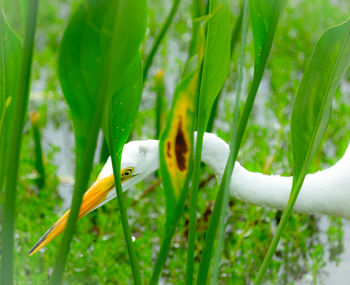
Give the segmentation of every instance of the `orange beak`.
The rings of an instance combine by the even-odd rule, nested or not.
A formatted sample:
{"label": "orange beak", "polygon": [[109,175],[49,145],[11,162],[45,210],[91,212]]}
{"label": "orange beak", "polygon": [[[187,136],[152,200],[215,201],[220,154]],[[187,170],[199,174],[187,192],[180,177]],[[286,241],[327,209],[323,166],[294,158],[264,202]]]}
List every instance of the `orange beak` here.
{"label": "orange beak", "polygon": [[[80,209],[78,219],[79,219],[94,209],[99,205],[106,199],[107,195],[114,187],[114,176],[112,175],[105,178],[99,179],[99,177],[96,181],[88,190],[84,195]],[[32,255],[49,243],[52,240],[61,233],[62,233],[65,228],[68,218],[70,211],[69,209],[39,240],[30,251],[28,255]]]}

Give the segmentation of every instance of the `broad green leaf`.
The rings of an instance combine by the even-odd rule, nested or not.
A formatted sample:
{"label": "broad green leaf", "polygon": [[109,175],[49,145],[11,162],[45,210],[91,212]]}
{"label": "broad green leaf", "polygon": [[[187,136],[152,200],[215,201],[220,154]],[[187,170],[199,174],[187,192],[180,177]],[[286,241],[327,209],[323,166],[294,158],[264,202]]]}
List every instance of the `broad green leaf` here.
{"label": "broad green leaf", "polygon": [[95,149],[98,131],[101,123],[102,114],[106,112],[105,106],[112,96],[120,87],[123,79],[138,51],[139,45],[144,35],[146,22],[146,2],[142,0],[136,1],[117,0],[113,1],[105,0],[86,0],[79,6],[70,19],[61,44],[59,59],[59,74],[63,91],[72,113],[76,142],[76,181],[73,195],[72,206],[67,225],[56,261],[51,283],[56,284],[61,283],[63,271],[80,206],[83,193],[86,189]]}
{"label": "broad green leaf", "polygon": [[[248,1],[245,0],[242,15],[238,21],[242,23],[242,26],[239,22],[239,27],[242,27],[241,52],[239,66],[238,78],[237,82],[235,106],[233,112],[234,114],[231,127],[231,143],[230,147],[231,149],[223,177],[215,203],[212,215],[211,215],[206,235],[204,249],[201,258],[197,280],[197,284],[203,284],[207,283],[207,278],[209,274],[211,259],[214,247],[214,243],[219,229],[217,247],[215,260],[211,282],[211,284],[216,284],[218,278],[221,255],[223,245],[226,213],[226,209],[228,205],[229,185],[237,155],[236,140],[239,112],[240,97],[243,72],[245,49],[246,36],[247,32],[248,12]],[[236,30],[235,33],[237,34],[240,32]]]}
{"label": "broad green leaf", "polygon": [[[215,202],[213,214],[210,220],[205,243],[205,248],[202,257],[197,282],[197,284],[202,284],[206,282],[214,242],[217,231],[219,218],[220,220],[220,227],[218,249],[218,255],[221,251],[223,235],[225,212],[227,206],[228,194],[228,188],[234,166],[248,121],[263,74],[272,43],[278,21],[283,5],[283,0],[278,1],[266,1],[252,0],[249,4],[249,8],[252,21],[252,26],[255,49],[255,59],[254,78],[237,128],[235,118],[233,123],[231,141],[231,150],[225,170],[223,181],[221,185]],[[220,256],[217,255],[214,271],[211,283],[215,283],[218,275],[218,268]],[[236,107],[235,116],[237,116],[238,109]],[[241,54],[241,60],[245,57]],[[237,90],[241,89],[238,86]]]}
{"label": "broad green leaf", "polygon": [[23,40],[25,31],[25,26],[27,14],[28,6],[29,2],[28,1],[18,0],[0,0],[1,4],[0,4],[3,8],[4,11],[6,11],[6,19],[8,23],[8,24],[18,37],[22,40]]}
{"label": "broad green leaf", "polygon": [[176,226],[183,210],[184,205],[188,190],[189,180],[191,176],[193,144],[193,134],[194,130],[198,87],[198,79],[200,71],[198,67],[198,59],[195,57],[189,60],[185,68],[183,75],[183,80],[177,87],[175,91],[171,109],[167,119],[165,128],[161,136],[159,147],[160,157],[160,170],[163,182],[166,204],[166,214],[165,233],[162,239],[162,243],[151,279],[150,284],[158,284],[159,275],[167,257],[170,247],[171,240],[175,232]]}
{"label": "broad green leaf", "polygon": [[59,57],[59,76],[63,92],[71,111],[74,127],[76,142],[77,164],[81,163],[81,158],[84,156],[85,148],[89,135],[94,113],[98,105],[103,104],[97,95],[105,64],[104,59],[107,55],[102,53],[102,38],[101,31],[108,28],[110,33],[111,27],[104,27],[104,23],[106,16],[108,10],[116,11],[116,5],[112,5],[113,1],[102,0],[98,4],[98,1],[88,1],[78,7],[70,19],[61,43]]}
{"label": "broad green leaf", "polygon": [[[63,91],[72,113],[72,117],[75,125],[75,134],[78,153],[82,149],[90,132],[91,123],[95,119],[92,115],[98,105],[103,104],[97,95],[104,77],[106,65],[110,66],[112,71],[107,90],[108,96],[115,92],[123,78],[125,71],[136,54],[145,30],[145,1],[137,1],[134,8],[129,1],[89,0],[80,5],[71,18],[62,41],[59,60],[59,73]],[[118,47],[110,53],[111,36]]]}
{"label": "broad green leaf", "polygon": [[254,76],[252,84],[249,91],[247,102],[243,115],[243,120],[239,132],[240,133],[238,137],[243,136],[245,126],[244,122],[246,117],[249,117],[256,95],[259,86],[263,75],[266,64],[271,48],[274,36],[278,21],[283,9],[286,0],[251,0],[249,3],[249,9],[254,42],[255,54]]}
{"label": "broad green leaf", "polygon": [[[0,159],[2,166],[6,165],[10,137],[12,130],[14,113],[14,100],[17,94],[20,70],[19,66],[21,65],[22,48],[21,41],[9,25],[6,19],[5,14],[1,6],[0,11]],[[1,192],[6,174],[6,167],[0,167],[0,190]]]}
{"label": "broad green leaf", "polygon": [[120,86],[114,94],[113,94],[109,104],[108,117],[108,132],[105,132],[105,136],[107,137],[109,144],[115,181],[116,190],[124,233],[129,255],[135,284],[141,284],[141,277],[134,248],[128,221],[128,215],[123,196],[120,174],[121,171],[120,166],[123,147],[129,137],[132,130],[133,124],[137,114],[141,99],[143,85],[142,74],[142,66],[139,54],[137,53],[128,69]]}
{"label": "broad green leaf", "polygon": [[332,98],[339,84],[342,77],[350,64],[350,19],[345,23],[330,29],[321,36],[316,45],[299,87],[295,103],[293,108],[291,126],[294,167],[293,170],[293,185],[287,206],[283,213],[281,220],[262,265],[258,273],[255,284],[260,284],[276,249],[282,233],[286,225],[301,188],[313,155],[319,145],[327,127],[331,113],[331,108]]}
{"label": "broad green leaf", "polygon": [[330,29],[318,40],[309,63],[307,67],[298,91],[293,109],[291,127],[294,166],[293,169],[294,177],[305,174],[311,159],[317,148],[325,132],[331,113],[332,99],[335,91],[339,84],[342,77],[350,64],[350,19],[343,24]]}
{"label": "broad green leaf", "polygon": [[[243,75],[243,69],[245,58],[246,44],[248,17],[248,8],[249,2],[248,0],[244,0],[242,14],[242,30],[241,45],[240,58],[238,66],[238,76],[236,88],[236,95],[235,104],[233,112],[233,118],[231,126],[230,153],[225,169],[222,181],[220,185],[220,189],[219,191],[223,193],[222,196],[222,203],[215,203],[214,208],[217,207],[220,213],[218,218],[214,219],[215,215],[214,216],[215,209],[214,209],[210,223],[217,225],[218,231],[218,239],[215,259],[211,281],[211,284],[214,285],[218,283],[220,267],[222,256],[222,251],[224,246],[225,224],[229,199],[230,184],[234,167],[238,152],[236,152],[237,135],[239,112]],[[216,230],[210,233],[215,236]],[[209,226],[207,235],[209,237]],[[206,242],[206,250],[208,248]],[[209,247],[213,247],[211,243]]]}
{"label": "broad green leaf", "polygon": [[[209,11],[205,43],[204,55],[201,72],[199,94],[197,131],[197,136],[194,159],[194,163],[191,190],[189,230],[188,243],[186,273],[186,284],[190,285],[193,281],[194,256],[196,231],[197,197],[197,193],[199,184],[200,170],[200,165],[202,146],[204,133],[208,123],[213,104],[223,85],[228,72],[230,61],[230,30],[231,26],[230,19],[230,12],[227,0],[209,0]],[[202,33],[199,31],[197,41],[199,59],[202,58],[201,44],[200,44]]]}
{"label": "broad green leaf", "polygon": [[177,87],[175,91],[171,110],[163,133],[160,140],[160,169],[163,180],[166,203],[167,220],[172,220],[174,215],[177,210],[183,191],[186,191],[189,178],[193,140],[195,105],[195,95],[197,88],[198,70],[189,74]]}
{"label": "broad green leaf", "polygon": [[142,66],[139,53],[137,53],[131,63],[127,70],[123,80],[120,86],[112,96],[107,113],[108,115],[107,119],[109,124],[109,130],[105,137],[112,139],[110,147],[114,150],[113,153],[121,158],[122,150],[130,135],[136,115],[137,115],[141,99],[143,82],[142,77]]}
{"label": "broad green leaf", "polygon": [[279,8],[278,4],[279,0],[251,0],[249,7],[253,34],[255,53],[255,68],[261,64],[265,64],[261,60],[263,55],[263,51],[266,47],[268,37],[273,24],[273,20]]}
{"label": "broad green leaf", "polygon": [[209,4],[209,19],[207,25],[207,29],[203,63],[200,88],[199,111],[199,124],[198,129],[202,129],[205,130],[213,104],[223,85],[228,72],[230,60],[230,13],[227,0],[211,0]]}

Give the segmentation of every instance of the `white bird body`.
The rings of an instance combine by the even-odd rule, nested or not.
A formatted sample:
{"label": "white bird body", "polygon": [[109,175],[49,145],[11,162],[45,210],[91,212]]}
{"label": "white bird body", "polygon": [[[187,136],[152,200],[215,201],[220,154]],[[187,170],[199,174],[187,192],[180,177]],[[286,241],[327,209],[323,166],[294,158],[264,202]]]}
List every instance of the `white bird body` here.
{"label": "white bird body", "polygon": [[[345,218],[350,219],[350,144],[343,157],[333,166],[325,170],[306,175],[303,185],[301,189],[294,207],[294,211],[312,214],[324,214],[338,216]],[[288,201],[292,185],[293,177],[285,177],[277,175],[266,175],[259,173],[249,171],[236,162],[230,185],[230,191],[231,195],[243,201],[262,206],[266,206],[279,209],[284,209]],[[229,147],[224,141],[212,134],[205,133],[203,143],[202,160],[213,170],[219,181],[221,180],[229,153]]]}
{"label": "white bird body", "polygon": [[[326,214],[350,219],[350,144],[343,157],[332,167],[306,176],[293,210],[299,212],[314,214]],[[293,178],[274,175],[265,175],[247,170],[236,161],[230,184],[230,194],[243,201],[258,205],[281,209],[285,208],[291,191]],[[121,164],[121,175],[123,191],[128,189],[159,168],[159,140],[145,140],[129,142],[124,146]],[[109,158],[100,173],[96,181],[84,195],[79,214],[79,218],[108,202],[116,197],[111,159]],[[229,154],[229,146],[221,139],[213,134],[205,133],[203,141],[202,156],[202,161],[208,165],[215,174],[220,184]],[[69,213],[69,209],[44,235],[28,254],[32,255],[62,232],[65,227]]]}
{"label": "white bird body", "polygon": [[[294,211],[299,212],[313,214],[326,214],[350,219],[350,144],[343,157],[333,166],[325,170],[319,171],[313,174],[307,174],[294,207]],[[230,185],[230,194],[234,197],[240,200],[261,206],[265,206],[280,209],[284,209],[288,201],[292,185],[293,178],[276,175],[265,175],[260,173],[248,171],[237,162],[236,162]],[[215,174],[219,183],[220,183],[229,154],[229,148],[228,144],[214,134],[205,133],[203,141],[202,156],[202,161],[207,164]],[[139,178],[139,181],[159,168],[159,154],[158,150],[159,144],[157,140],[147,140],[143,141],[136,141],[126,144],[123,152],[121,169],[130,165],[137,165],[136,158],[132,164],[130,160],[136,153],[140,153],[137,148],[143,149],[147,157],[143,158],[144,170],[145,175]],[[110,157],[100,173],[99,179],[106,177],[113,173]],[[116,197],[115,191],[110,191],[105,203]],[[127,190],[130,186],[123,183],[123,189]]]}

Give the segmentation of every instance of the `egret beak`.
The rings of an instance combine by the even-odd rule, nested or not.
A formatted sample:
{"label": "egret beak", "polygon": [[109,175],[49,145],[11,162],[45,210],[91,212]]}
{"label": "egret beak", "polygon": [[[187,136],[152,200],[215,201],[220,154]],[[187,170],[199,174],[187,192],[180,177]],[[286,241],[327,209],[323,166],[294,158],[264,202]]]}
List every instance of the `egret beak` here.
{"label": "egret beak", "polygon": [[[92,186],[88,190],[83,197],[82,202],[79,213],[78,219],[79,219],[93,210],[106,200],[107,195],[114,187],[114,176],[113,175],[103,178],[98,178]],[[29,252],[29,256],[32,255],[47,244],[52,240],[64,230],[69,216],[70,210],[68,210],[49,230],[45,233]]]}

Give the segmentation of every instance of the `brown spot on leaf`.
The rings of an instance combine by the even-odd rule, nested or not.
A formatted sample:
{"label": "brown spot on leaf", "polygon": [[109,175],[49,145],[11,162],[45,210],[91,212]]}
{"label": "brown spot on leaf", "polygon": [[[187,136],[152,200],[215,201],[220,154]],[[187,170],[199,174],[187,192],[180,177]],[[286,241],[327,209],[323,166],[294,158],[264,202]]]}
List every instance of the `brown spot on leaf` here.
{"label": "brown spot on leaf", "polygon": [[171,152],[170,154],[171,144],[169,140],[167,143],[167,155],[170,159],[171,157]]}
{"label": "brown spot on leaf", "polygon": [[185,138],[184,133],[182,127],[182,118],[180,115],[180,118],[176,136],[175,141],[175,151],[177,163],[178,167],[180,171],[184,171],[186,168],[186,162],[185,155],[188,151],[188,147]]}

